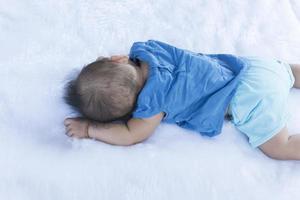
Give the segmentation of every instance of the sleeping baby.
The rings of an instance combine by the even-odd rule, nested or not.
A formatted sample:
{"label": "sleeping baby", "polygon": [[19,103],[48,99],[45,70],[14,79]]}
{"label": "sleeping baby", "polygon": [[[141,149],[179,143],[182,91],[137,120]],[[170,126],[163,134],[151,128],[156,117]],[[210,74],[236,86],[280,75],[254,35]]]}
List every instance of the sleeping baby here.
{"label": "sleeping baby", "polygon": [[77,118],[68,118],[64,120],[67,136],[79,138],[90,138],[114,145],[132,145],[143,141],[149,137],[161,122],[176,124],[181,127],[195,131],[205,136],[213,137],[221,133],[224,120],[224,117],[231,121],[237,129],[248,137],[250,145],[254,148],[258,148],[269,157],[282,160],[300,160],[300,135],[290,135],[286,125],[290,117],[287,103],[289,92],[292,87],[300,88],[300,65],[291,65],[275,59],[263,59],[256,57],[242,57],[229,54],[204,54],[178,48],[160,41],[150,40],[146,42],[136,42],[132,45],[129,55],[112,56],[107,58],[101,57],[84,67],[76,78],[67,83],[66,88],[65,101],[82,115]]}

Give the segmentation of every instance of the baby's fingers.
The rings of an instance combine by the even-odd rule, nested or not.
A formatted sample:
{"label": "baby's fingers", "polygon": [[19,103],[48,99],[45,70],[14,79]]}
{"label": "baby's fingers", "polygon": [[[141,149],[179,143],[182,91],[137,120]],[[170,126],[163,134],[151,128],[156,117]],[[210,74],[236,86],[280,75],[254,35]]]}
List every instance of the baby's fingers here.
{"label": "baby's fingers", "polygon": [[66,133],[67,136],[72,137],[74,135],[72,131],[72,130],[68,131]]}
{"label": "baby's fingers", "polygon": [[72,131],[71,130],[71,126],[70,125],[65,127],[66,132]]}
{"label": "baby's fingers", "polygon": [[72,127],[69,125],[65,127],[66,134],[65,132],[65,134],[69,136],[70,136],[74,135],[72,133]]}
{"label": "baby's fingers", "polygon": [[73,125],[77,124],[77,118],[68,118],[64,120],[64,125],[67,127],[71,125]]}
{"label": "baby's fingers", "polygon": [[64,125],[67,126],[71,124],[72,120],[69,118],[68,118],[64,120]]}

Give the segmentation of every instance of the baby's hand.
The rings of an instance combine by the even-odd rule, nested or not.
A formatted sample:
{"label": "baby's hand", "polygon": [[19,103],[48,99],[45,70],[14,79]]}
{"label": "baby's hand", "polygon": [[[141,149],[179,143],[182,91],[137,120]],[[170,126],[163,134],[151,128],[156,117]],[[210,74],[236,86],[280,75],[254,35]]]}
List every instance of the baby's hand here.
{"label": "baby's hand", "polygon": [[64,124],[66,129],[66,134],[71,137],[82,138],[89,138],[88,129],[89,125],[89,121],[87,119],[81,118],[68,118],[64,120]]}

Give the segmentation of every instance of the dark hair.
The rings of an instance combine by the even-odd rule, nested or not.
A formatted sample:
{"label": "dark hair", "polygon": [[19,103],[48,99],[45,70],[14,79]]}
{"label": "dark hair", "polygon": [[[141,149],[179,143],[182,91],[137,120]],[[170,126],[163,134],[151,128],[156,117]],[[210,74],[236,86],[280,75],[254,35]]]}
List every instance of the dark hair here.
{"label": "dark hair", "polygon": [[85,117],[94,120],[101,122],[111,122],[117,120],[128,120],[131,116],[135,104],[138,91],[138,85],[137,80],[132,72],[122,64],[110,61],[107,57],[89,64],[82,69],[77,78],[71,80],[66,84],[64,101]]}

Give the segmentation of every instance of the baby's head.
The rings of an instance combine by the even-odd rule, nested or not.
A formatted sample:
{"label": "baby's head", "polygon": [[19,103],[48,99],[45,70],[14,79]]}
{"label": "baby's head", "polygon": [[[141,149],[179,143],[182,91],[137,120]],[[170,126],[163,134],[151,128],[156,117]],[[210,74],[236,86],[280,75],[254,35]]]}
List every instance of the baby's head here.
{"label": "baby's head", "polygon": [[84,117],[101,122],[111,122],[117,120],[127,120],[130,116],[134,108],[137,97],[142,85],[141,75],[139,67],[133,63],[125,56],[116,56],[109,58],[102,58],[84,67],[76,78],[68,82],[66,86],[66,93],[64,98],[67,104],[71,105],[75,109],[81,113]]}

